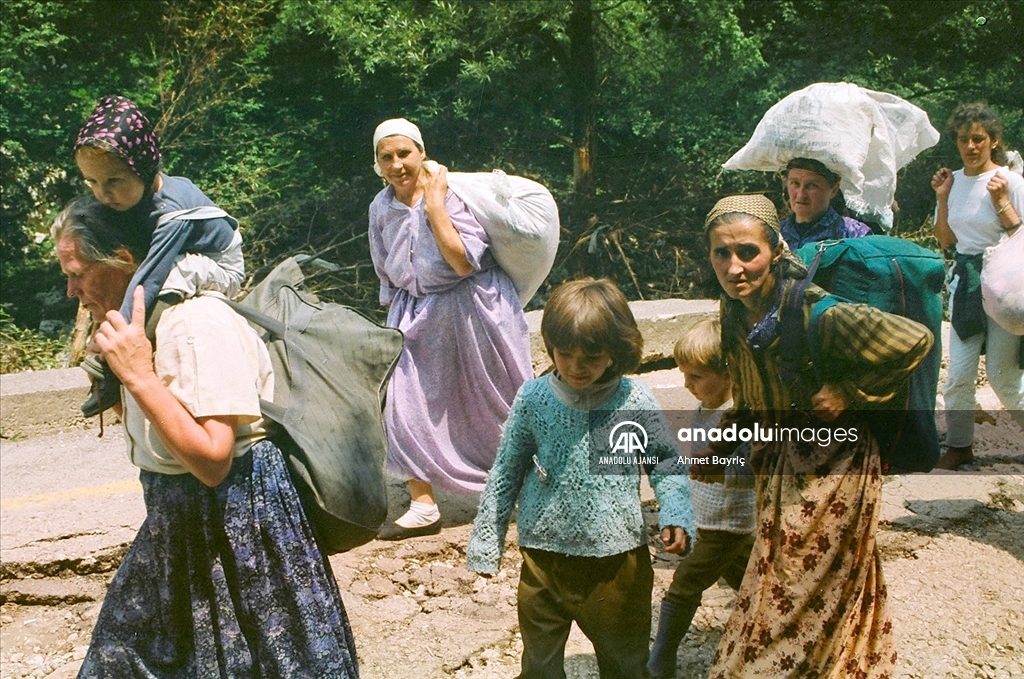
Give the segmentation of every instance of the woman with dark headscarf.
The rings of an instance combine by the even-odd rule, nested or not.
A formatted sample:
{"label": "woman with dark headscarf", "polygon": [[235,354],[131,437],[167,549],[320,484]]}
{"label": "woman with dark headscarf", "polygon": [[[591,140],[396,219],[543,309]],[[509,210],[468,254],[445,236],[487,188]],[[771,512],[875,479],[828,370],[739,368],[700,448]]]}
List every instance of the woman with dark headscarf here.
{"label": "woman with dark headscarf", "polygon": [[[140,284],[145,288],[145,310],[151,313],[158,297],[168,294],[174,301],[195,295],[199,290],[214,290],[230,296],[238,292],[244,279],[244,264],[237,221],[229,216],[203,216],[202,212],[185,215],[182,210],[217,208],[189,179],[169,176],[160,172],[163,160],[157,137],[149,120],[131,100],[121,96],[110,96],[101,100],[79,132],[74,148],[74,157],[84,180],[107,212],[105,220],[124,226],[125,236],[148,251],[136,272],[129,290]],[[96,384],[92,397],[81,407],[88,418],[120,401],[119,382],[100,360],[89,358],[82,364]],[[119,310],[130,321],[132,308],[130,294]]]}
{"label": "woman with dark headscarf", "polygon": [[841,215],[833,204],[841,203],[840,177],[819,161],[806,158],[795,158],[786,165],[786,190],[789,204],[792,214],[780,222],[781,234],[792,251],[808,243],[829,239],[861,237],[871,233],[871,227],[851,217]]}
{"label": "woman with dark headscarf", "polygon": [[[713,268],[725,294],[721,303],[722,347],[734,385],[734,409],[724,415],[719,428],[760,426],[752,444],[750,465],[756,476],[757,528],[754,547],[736,603],[719,645],[710,677],[889,677],[895,662],[895,649],[875,535],[879,517],[882,475],[879,447],[861,407],[890,400],[933,344],[931,331],[916,322],[865,305],[837,303],[823,312],[816,326],[817,364],[824,385],[818,388],[809,356],[800,359],[807,372],[796,381],[785,377],[781,367],[780,308],[807,271],[781,238],[775,206],[763,195],[740,195],[721,199],[707,217],[706,230]],[[804,335],[811,306],[826,294],[813,284],[806,290],[802,317]],[[735,442],[711,443],[712,453],[728,457]],[[782,428],[800,430],[800,436],[776,434]]]}

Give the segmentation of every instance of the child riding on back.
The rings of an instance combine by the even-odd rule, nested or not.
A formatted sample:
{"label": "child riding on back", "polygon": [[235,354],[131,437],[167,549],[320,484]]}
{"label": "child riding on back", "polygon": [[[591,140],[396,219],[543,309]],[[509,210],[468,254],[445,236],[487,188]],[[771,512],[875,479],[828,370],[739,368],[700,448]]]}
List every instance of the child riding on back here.
{"label": "child riding on back", "polygon": [[[86,184],[90,187],[96,200],[109,209],[108,219],[125,224],[147,253],[132,280],[120,312],[130,322],[132,311],[132,293],[137,285],[144,286],[147,317],[151,317],[158,298],[171,303],[196,294],[202,290],[212,290],[230,296],[238,292],[244,279],[244,263],[237,221],[224,213],[187,178],[167,176],[161,172],[162,160],[158,139],[149,120],[130,99],[120,96],[109,96],[101,100],[79,132],[74,148],[75,160]],[[120,383],[96,355],[89,355],[82,365],[94,380],[94,392],[81,409],[88,418],[120,402]]]}
{"label": "child riding on back", "polygon": [[[651,392],[642,384],[621,375],[637,368],[643,341],[623,293],[609,280],[583,279],[562,284],[552,294],[544,310],[541,332],[556,371],[525,383],[516,396],[484,491],[467,550],[468,569],[487,575],[498,572],[512,509],[518,503],[517,528],[523,562],[518,593],[518,610],[523,646],[521,678],[564,676],[564,647],[574,620],[594,645],[601,676],[646,678],[653,572],[641,510],[639,465],[650,471],[655,465],[631,464],[626,473],[612,474],[593,466],[594,455],[608,454],[613,421],[642,428],[646,435],[645,458],[676,458],[676,444]],[[661,507],[660,521],[669,551],[683,552],[693,530],[686,489],[688,480],[682,475],[650,475]]]}

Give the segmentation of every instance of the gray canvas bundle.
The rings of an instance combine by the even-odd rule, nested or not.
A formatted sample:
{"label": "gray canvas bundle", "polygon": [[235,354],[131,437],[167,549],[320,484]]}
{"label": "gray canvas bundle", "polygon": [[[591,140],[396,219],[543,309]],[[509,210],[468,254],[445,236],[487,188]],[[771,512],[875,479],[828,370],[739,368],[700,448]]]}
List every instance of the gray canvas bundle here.
{"label": "gray canvas bundle", "polygon": [[271,438],[281,447],[321,548],[328,554],[346,550],[372,540],[386,518],[385,462],[387,446],[381,412],[387,382],[402,349],[402,332],[379,326],[344,305],[322,302],[303,286],[305,276],[295,259],[287,258],[239,303],[227,302],[258,331],[268,347],[274,371],[274,403],[260,402],[264,416],[281,427]]}

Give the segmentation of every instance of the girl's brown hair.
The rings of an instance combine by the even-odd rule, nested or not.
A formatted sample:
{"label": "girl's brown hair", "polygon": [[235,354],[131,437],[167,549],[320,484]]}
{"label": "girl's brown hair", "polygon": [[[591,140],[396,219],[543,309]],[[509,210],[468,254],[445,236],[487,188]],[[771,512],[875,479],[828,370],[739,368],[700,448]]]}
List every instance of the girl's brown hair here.
{"label": "girl's brown hair", "polygon": [[1003,124],[997,113],[986,104],[982,102],[960,104],[947,121],[948,130],[955,140],[962,128],[969,128],[977,122],[985,131],[993,142],[991,154],[992,161],[1000,165],[1006,165],[1008,161],[1007,155],[1002,141],[1003,135]]}
{"label": "girl's brown hair", "polygon": [[638,367],[642,353],[643,340],[624,294],[610,279],[595,279],[590,277],[563,283],[555,289],[544,308],[541,326],[541,333],[549,356],[553,358],[554,348],[568,351],[579,348],[592,355],[607,351],[613,362],[602,377],[602,381],[634,371]]}

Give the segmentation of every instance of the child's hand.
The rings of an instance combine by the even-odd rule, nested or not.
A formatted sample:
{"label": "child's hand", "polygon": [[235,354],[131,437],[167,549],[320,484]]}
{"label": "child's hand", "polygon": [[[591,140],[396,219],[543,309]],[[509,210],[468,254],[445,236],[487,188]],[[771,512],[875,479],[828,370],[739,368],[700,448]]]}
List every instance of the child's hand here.
{"label": "child's hand", "polygon": [[661,538],[664,551],[668,553],[679,554],[683,554],[687,551],[689,539],[687,533],[683,528],[676,526],[667,526],[661,530]]}
{"label": "child's hand", "polygon": [[[700,463],[689,464],[689,476],[691,479],[707,483],[724,483],[725,473],[725,465],[719,464],[712,464],[709,462],[704,464]],[[694,453],[693,457],[710,459],[712,456],[712,452],[710,448],[707,447]]]}

